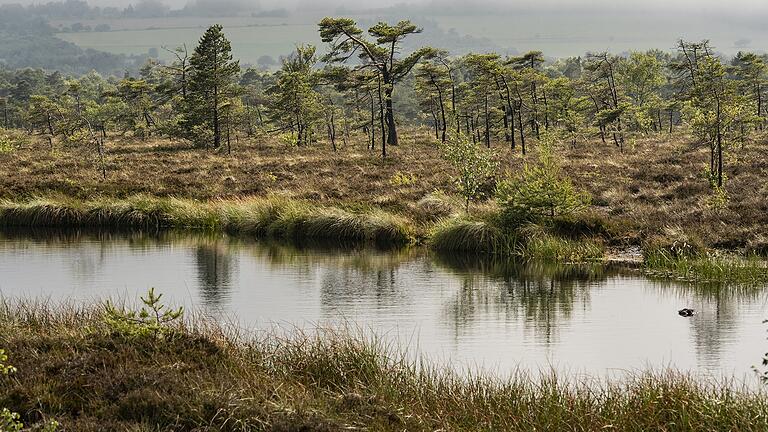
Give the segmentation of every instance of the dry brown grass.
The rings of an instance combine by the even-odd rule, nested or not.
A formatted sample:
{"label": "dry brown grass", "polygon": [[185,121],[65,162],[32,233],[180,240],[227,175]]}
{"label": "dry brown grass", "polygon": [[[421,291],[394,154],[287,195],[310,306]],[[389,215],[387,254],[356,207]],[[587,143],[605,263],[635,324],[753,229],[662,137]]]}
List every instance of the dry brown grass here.
{"label": "dry brown grass", "polygon": [[[335,153],[324,143],[302,148],[290,147],[274,138],[242,138],[233,147],[232,154],[196,149],[185,143],[159,139],[143,141],[127,137],[110,137],[107,142],[107,180],[101,180],[96,158],[85,149],[69,147],[57,142],[51,152],[46,141],[33,139],[15,151],[0,154],[0,198],[19,199],[57,194],[82,198],[131,196],[139,193],[200,199],[277,195],[345,208],[377,208],[406,216],[417,223],[428,223],[451,212],[443,206],[432,206],[427,198],[436,190],[455,193],[448,165],[441,158],[435,142],[425,130],[404,130],[403,144],[390,150],[391,157],[382,161],[377,151],[366,150],[364,140],[352,138]],[[639,139],[622,153],[615,146],[597,141],[560,148],[565,170],[579,187],[586,189],[593,196],[593,205],[584,217],[560,229],[580,230],[606,237],[612,244],[637,244],[652,240],[658,243],[685,240],[721,248],[768,249],[768,160],[763,156],[768,147],[764,138],[727,151],[726,163],[728,202],[719,207],[703,173],[708,161],[708,149],[692,142],[687,136],[664,134]],[[504,172],[514,175],[524,161],[520,153],[511,153],[504,143],[495,143]],[[532,143],[529,159],[535,156],[536,143]],[[396,180],[404,175],[410,180],[404,183]],[[432,215],[430,208],[436,208],[440,215]]]}
{"label": "dry brown grass", "polygon": [[307,332],[250,334],[197,318],[188,318],[185,325],[170,328],[159,335],[127,333],[104,320],[103,307],[0,301],[0,343],[19,372],[7,377],[0,376],[0,406],[20,413],[25,424],[39,426],[44,420],[57,419],[65,431],[453,431],[702,431],[765,431],[768,426],[768,401],[764,391],[751,390],[735,382],[710,380],[673,371],[639,372],[617,381],[591,380],[545,370],[540,374],[519,372],[504,380],[481,372],[463,376],[425,361],[410,360],[397,347],[353,329],[319,329]]}

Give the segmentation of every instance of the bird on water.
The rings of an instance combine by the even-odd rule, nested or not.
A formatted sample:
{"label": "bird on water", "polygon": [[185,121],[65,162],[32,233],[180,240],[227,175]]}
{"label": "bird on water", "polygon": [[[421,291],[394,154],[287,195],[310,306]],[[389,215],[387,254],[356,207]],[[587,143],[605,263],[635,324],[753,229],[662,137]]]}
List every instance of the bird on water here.
{"label": "bird on water", "polygon": [[694,315],[695,313],[696,312],[692,309],[688,308],[684,308],[680,310],[679,309],[678,313],[680,316],[685,317],[690,317]]}

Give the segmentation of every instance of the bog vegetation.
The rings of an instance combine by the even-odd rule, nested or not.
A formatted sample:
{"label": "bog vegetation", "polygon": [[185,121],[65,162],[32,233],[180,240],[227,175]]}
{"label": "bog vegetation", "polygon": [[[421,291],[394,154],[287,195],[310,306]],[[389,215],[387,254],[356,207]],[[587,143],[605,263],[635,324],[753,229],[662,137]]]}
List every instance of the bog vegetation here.
{"label": "bog vegetation", "polygon": [[[723,430],[762,431],[768,428],[768,400],[763,393],[728,382],[706,382],[675,372],[639,373],[622,381],[578,380],[548,372],[532,377],[519,372],[506,381],[484,375],[463,376],[407,357],[397,348],[350,330],[319,329],[311,333],[249,335],[167,309],[153,292],[142,299],[143,312],[127,306],[57,306],[35,303],[0,302],[0,343],[20,372],[0,378],[0,407],[7,407],[0,415],[0,425],[16,431],[23,424],[33,430],[76,430],[209,430],[238,431],[261,430],[284,431],[304,430],[327,431],[362,429],[388,431],[417,430],[586,430],[615,429],[629,431],[664,430]],[[0,351],[0,362],[7,362]]]}
{"label": "bog vegetation", "polygon": [[[303,209],[273,212],[258,210],[238,219],[221,209],[244,209],[238,202],[204,204],[190,213],[191,202],[156,201],[154,211],[109,202],[85,192],[77,203],[66,197],[46,198],[45,182],[31,190],[7,192],[2,211],[3,223],[120,224],[141,220],[169,226],[215,226],[235,230],[284,236],[340,234],[344,239],[391,241],[397,244],[426,241],[439,249],[549,257],[565,261],[601,259],[607,248],[643,243],[654,263],[684,272],[702,267],[667,254],[681,237],[691,237],[695,255],[708,253],[710,247],[750,249],[755,255],[765,252],[761,203],[744,204],[748,194],[765,190],[741,190],[736,204],[730,204],[729,179],[747,171],[761,179],[762,167],[753,157],[764,142],[766,57],[743,51],[731,59],[718,55],[708,41],[677,41],[677,52],[648,51],[619,56],[602,51],[581,57],[552,60],[535,51],[512,57],[489,53],[456,56],[436,47],[406,48],[408,39],[422,30],[408,20],[362,28],[351,18],[326,18],[319,22],[319,35],[327,45],[322,56],[314,45],[298,45],[275,72],[241,67],[221,26],[211,26],[192,50],[184,46],[171,50],[175,61],[164,63],[149,59],[136,76],[104,77],[94,72],[78,77],[38,69],[0,70],[1,123],[0,154],[18,154],[29,134],[48,145],[46,159],[55,164],[59,155],[75,148],[105,185],[120,175],[119,184],[142,180],[133,176],[157,176],[159,172],[139,172],[119,164],[119,153],[126,140],[151,143],[166,142],[170,153],[178,141],[190,143],[201,162],[212,154],[255,166],[269,152],[289,153],[311,149],[316,157],[325,157],[336,166],[325,173],[341,179],[355,173],[338,171],[346,148],[364,145],[366,154],[381,159],[359,170],[387,172],[387,182],[369,185],[381,189],[416,188],[431,174],[422,170],[431,159],[442,159],[450,180],[406,203],[389,202],[395,211],[381,211],[382,202],[337,200],[332,207],[285,201],[276,207],[262,203],[249,208]],[[592,197],[593,184],[620,179],[599,179],[582,170],[579,183],[571,179],[573,158],[591,157],[592,170],[610,169],[613,165],[592,151],[596,148],[612,148],[617,155],[647,151],[661,167],[654,179],[663,184],[682,182],[672,194],[685,195],[690,188],[707,190],[705,202],[696,202],[687,219],[642,225],[624,205],[595,212],[609,199],[609,190]],[[210,185],[195,179],[223,166],[192,167],[168,194],[197,197]],[[705,149],[705,165],[681,164],[688,155],[676,148],[664,158],[646,146],[681,142],[694,152]],[[700,238],[716,224],[711,218],[744,231],[725,238]],[[391,174],[392,156],[417,151],[422,171],[400,164]],[[225,190],[239,181],[230,175],[216,197],[243,198],[244,190]],[[260,173],[249,189],[279,180],[272,172]],[[173,167],[150,161],[155,153],[144,158],[147,165],[163,171]],[[117,191],[121,199],[154,189]],[[647,175],[642,160],[634,159],[637,176]],[[453,211],[452,193],[463,203],[463,212]],[[736,220],[728,214],[746,214],[744,206],[755,218]],[[66,178],[69,190],[83,186]],[[179,207],[195,216],[179,217]],[[136,203],[146,198],[139,194],[129,199]],[[722,275],[747,273],[723,270]]]}

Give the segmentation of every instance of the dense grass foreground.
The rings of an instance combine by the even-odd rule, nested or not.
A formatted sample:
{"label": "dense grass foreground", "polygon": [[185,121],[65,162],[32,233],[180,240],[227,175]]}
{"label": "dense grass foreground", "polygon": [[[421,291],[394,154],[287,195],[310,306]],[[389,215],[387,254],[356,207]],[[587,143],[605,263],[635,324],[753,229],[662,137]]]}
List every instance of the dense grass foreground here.
{"label": "dense grass foreground", "polygon": [[468,378],[404,360],[403,356],[379,342],[354,337],[343,331],[325,331],[286,338],[273,335],[243,336],[198,319],[159,333],[126,333],[104,320],[102,307],[66,308],[7,302],[0,304],[0,344],[9,354],[8,362],[18,368],[18,373],[0,379],[0,406],[19,412],[27,425],[55,419],[68,431],[114,430],[151,431],[162,430],[293,431],[380,430],[638,430],[768,430],[768,399],[765,395],[702,382],[674,373],[639,375],[624,382],[587,386],[549,374],[536,381],[520,374],[507,381],[475,376]]}
{"label": "dense grass foreground", "polygon": [[403,245],[413,241],[413,233],[402,219],[379,210],[353,212],[337,208],[329,208],[301,201],[274,197],[225,200],[215,200],[203,202],[190,199],[164,198],[137,195],[124,199],[97,199],[85,201],[66,198],[39,198],[24,202],[0,201],[0,225],[30,227],[113,227],[221,229],[233,233],[239,233],[265,237],[296,239],[331,239],[337,241],[368,241],[383,245]]}

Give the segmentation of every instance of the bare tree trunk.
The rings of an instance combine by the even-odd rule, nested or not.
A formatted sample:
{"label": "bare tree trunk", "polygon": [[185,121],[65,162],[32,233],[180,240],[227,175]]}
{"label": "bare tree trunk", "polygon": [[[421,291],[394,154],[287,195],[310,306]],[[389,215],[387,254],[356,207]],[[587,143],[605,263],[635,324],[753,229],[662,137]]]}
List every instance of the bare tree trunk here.
{"label": "bare tree trunk", "polygon": [[385,98],[386,112],[387,140],[389,145],[398,145],[398,138],[394,116],[392,97],[393,90],[391,84],[385,86],[384,91]]}
{"label": "bare tree trunk", "polygon": [[385,117],[384,106],[382,98],[382,90],[381,81],[379,78],[378,85],[379,102],[380,110],[380,118],[382,138],[382,158],[386,158],[386,147],[388,143],[387,138],[387,131],[385,125]]}
{"label": "bare tree trunk", "polygon": [[484,135],[486,147],[490,149],[490,115],[488,103],[488,96],[486,93],[484,101],[485,121],[485,128]]}
{"label": "bare tree trunk", "polygon": [[518,123],[520,126],[520,135],[522,154],[525,155],[526,153],[524,130],[522,118],[522,101],[520,101],[517,112],[518,116]]}
{"label": "bare tree trunk", "polygon": [[672,134],[673,132],[673,120],[674,110],[670,109],[669,112],[669,134]]}

